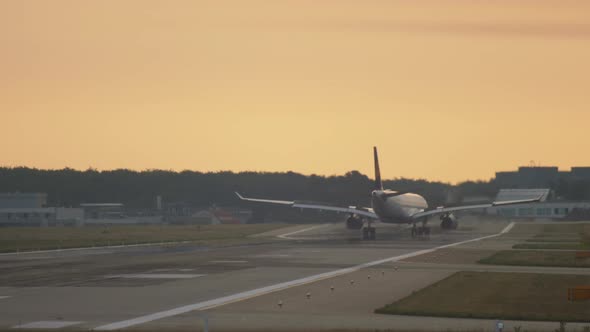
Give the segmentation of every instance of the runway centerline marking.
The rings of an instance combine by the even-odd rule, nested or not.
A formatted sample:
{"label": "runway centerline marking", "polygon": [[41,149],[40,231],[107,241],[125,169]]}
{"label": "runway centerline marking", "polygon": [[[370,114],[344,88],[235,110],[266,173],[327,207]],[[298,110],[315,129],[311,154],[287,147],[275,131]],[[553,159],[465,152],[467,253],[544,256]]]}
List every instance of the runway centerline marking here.
{"label": "runway centerline marking", "polygon": [[370,262],[346,268],[310,276],[290,281],[238,293],[231,295],[175,308],[119,322],[116,322],[97,327],[93,330],[109,331],[121,329],[157,320],[174,316],[192,311],[210,309],[237,302],[286,289],[350,273],[366,268],[386,263],[395,262],[405,259],[433,252],[437,250],[496,237],[504,234],[510,231],[513,227],[515,223],[511,223],[499,233],[431,248]]}

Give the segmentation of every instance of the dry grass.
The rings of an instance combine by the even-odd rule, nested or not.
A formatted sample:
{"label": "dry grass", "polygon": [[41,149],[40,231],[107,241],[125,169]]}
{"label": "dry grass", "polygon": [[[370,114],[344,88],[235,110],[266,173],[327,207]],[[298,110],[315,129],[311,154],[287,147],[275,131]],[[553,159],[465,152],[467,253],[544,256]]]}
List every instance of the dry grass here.
{"label": "dry grass", "polygon": [[526,240],[526,242],[539,243],[546,243],[544,242],[551,243],[568,243],[577,242],[581,241],[581,239],[578,235],[578,237],[568,237],[570,238],[562,237],[557,238],[553,237],[536,237],[529,239]]}
{"label": "dry grass", "polygon": [[561,224],[557,222],[552,224],[544,224],[542,229],[542,233],[549,234],[547,233],[562,234],[579,234],[584,228],[588,228],[589,224],[581,223],[573,223]]}
{"label": "dry grass", "polygon": [[576,267],[585,268],[590,267],[590,259],[576,259],[574,251],[531,251],[508,250],[498,252],[491,256],[480,260],[477,262],[482,264],[501,265],[524,266],[536,266],[559,267]]}
{"label": "dry grass", "polygon": [[471,272],[459,272],[451,276],[411,295],[399,301],[376,310],[376,313],[429,316],[472,318],[555,321],[582,322],[590,322],[590,302],[568,302],[567,297],[567,289],[572,286],[585,285],[590,285],[590,276],[511,273]]}
{"label": "dry grass", "polygon": [[[489,257],[477,261],[483,264],[506,265],[538,266],[561,267],[590,267],[590,259],[575,259],[576,254],[574,250],[583,250],[590,249],[590,225],[586,224],[548,224],[541,227],[536,227],[538,232],[524,243],[514,245],[512,249],[535,249],[533,250],[509,250],[497,252]],[[559,251],[555,249],[567,249],[571,251]],[[549,249],[555,251],[544,250],[542,249]]]}
{"label": "dry grass", "polygon": [[513,249],[554,249],[581,250],[590,249],[590,225],[586,224],[550,224],[548,225],[544,225],[538,234],[536,234],[531,238],[526,240],[526,243],[517,244],[513,246]]}
{"label": "dry grass", "polygon": [[559,250],[583,250],[590,249],[590,244],[574,243],[526,243],[513,245],[513,249],[538,249]]}
{"label": "dry grass", "polygon": [[194,225],[186,226],[162,225],[120,226],[98,227],[90,226],[78,228],[72,227],[18,227],[2,228],[0,232],[0,252],[7,252],[69,248],[148,243],[188,241],[209,244],[234,243],[248,240],[253,241],[246,238],[250,235],[261,233],[287,226],[284,224],[247,224],[242,225]]}

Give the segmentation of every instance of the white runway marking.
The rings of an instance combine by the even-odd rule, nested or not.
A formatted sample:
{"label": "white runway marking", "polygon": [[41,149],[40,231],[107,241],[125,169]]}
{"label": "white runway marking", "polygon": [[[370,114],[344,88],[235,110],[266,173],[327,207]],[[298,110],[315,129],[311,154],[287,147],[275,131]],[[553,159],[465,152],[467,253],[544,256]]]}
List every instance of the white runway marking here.
{"label": "white runway marking", "polygon": [[249,261],[243,260],[213,260],[215,261],[210,261],[210,263],[223,264],[237,264],[246,263]]}
{"label": "white runway marking", "polygon": [[97,327],[95,330],[117,330],[185,313],[192,311],[199,310],[209,309],[275,292],[286,289],[354,272],[361,269],[392,262],[394,262],[432,252],[440,249],[452,247],[468,243],[496,237],[506,233],[511,230],[515,224],[511,223],[499,233],[491,235],[432,248],[418,251],[402,255],[379,260],[358,265],[351,267],[323,273],[286,282],[268,286],[235,294],[215,299],[188,305],[123,321],[113,323]]}
{"label": "white runway marking", "polygon": [[34,322],[21,325],[15,326],[12,328],[21,329],[58,329],[79,324],[83,322],[75,321],[37,321],[39,322]]}
{"label": "white runway marking", "polygon": [[289,237],[296,234],[299,234],[305,232],[322,227],[326,226],[325,223],[324,225],[320,225],[307,228],[300,230],[287,233],[276,236],[283,239],[293,239]]}
{"label": "white runway marking", "polygon": [[9,298],[12,296],[0,296],[0,300]]}
{"label": "white runway marking", "polygon": [[122,274],[120,275],[113,275],[105,276],[105,278],[127,278],[148,279],[187,279],[206,276],[202,274]]}

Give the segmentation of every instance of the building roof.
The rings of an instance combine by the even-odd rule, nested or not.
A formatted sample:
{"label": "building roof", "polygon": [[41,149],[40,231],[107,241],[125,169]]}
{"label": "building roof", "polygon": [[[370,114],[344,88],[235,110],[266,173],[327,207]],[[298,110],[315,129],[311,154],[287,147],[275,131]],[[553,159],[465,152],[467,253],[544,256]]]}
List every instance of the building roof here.
{"label": "building roof", "polygon": [[5,197],[10,198],[19,198],[28,197],[26,198],[33,197],[47,197],[47,193],[42,193],[22,192],[13,192],[15,193],[9,192],[0,192],[0,197],[5,198]]}
{"label": "building roof", "polygon": [[55,213],[56,209],[52,207],[48,208],[0,208],[0,213]]}
{"label": "building roof", "polygon": [[80,207],[121,207],[125,206],[121,203],[84,203],[80,204]]}
{"label": "building roof", "polygon": [[495,199],[496,202],[509,201],[520,200],[535,199],[541,197],[541,202],[546,201],[550,193],[550,189],[501,189],[498,193]]}

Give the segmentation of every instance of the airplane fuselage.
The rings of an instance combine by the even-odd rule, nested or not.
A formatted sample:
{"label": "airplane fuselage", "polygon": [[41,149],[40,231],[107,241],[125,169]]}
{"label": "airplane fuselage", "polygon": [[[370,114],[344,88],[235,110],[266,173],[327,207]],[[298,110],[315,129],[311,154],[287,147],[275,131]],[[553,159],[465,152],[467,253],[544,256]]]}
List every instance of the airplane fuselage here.
{"label": "airplane fuselage", "polygon": [[387,197],[387,194],[393,193],[389,191],[375,190],[372,194],[371,204],[374,211],[382,222],[387,223],[408,223],[412,221],[411,216],[427,209],[428,205],[424,197],[417,194],[409,193],[397,195],[391,197]]}

